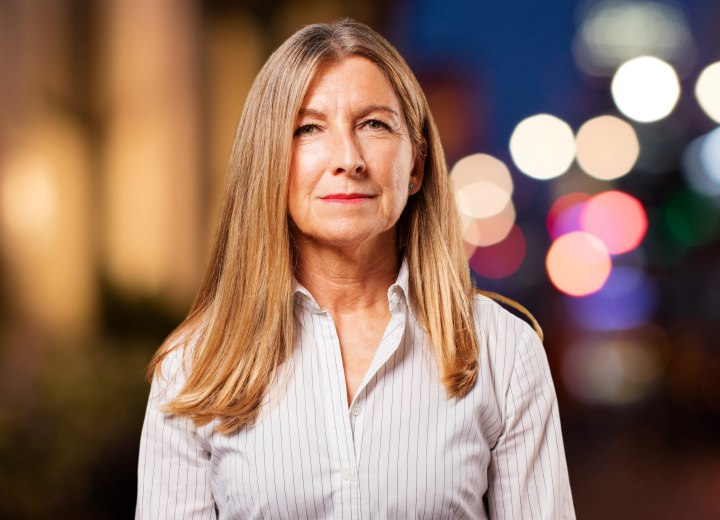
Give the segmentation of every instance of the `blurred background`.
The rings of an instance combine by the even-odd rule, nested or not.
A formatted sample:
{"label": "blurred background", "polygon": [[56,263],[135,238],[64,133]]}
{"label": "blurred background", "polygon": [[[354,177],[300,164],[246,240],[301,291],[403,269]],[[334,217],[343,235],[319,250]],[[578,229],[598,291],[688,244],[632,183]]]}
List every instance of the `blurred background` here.
{"label": "blurred background", "polygon": [[720,30],[720,4],[715,0],[474,1],[408,0],[227,0],[1,0],[0,5],[0,518],[129,518],[134,512],[138,444],[148,389],[143,372],[154,350],[186,314],[202,275],[212,239],[234,127],[253,78],[272,50],[301,25],[348,16],[370,24],[399,48],[422,83],[439,126],[463,218],[468,261],[477,285],[521,300],[540,320],[559,396],[572,487],[579,519],[720,518]]}

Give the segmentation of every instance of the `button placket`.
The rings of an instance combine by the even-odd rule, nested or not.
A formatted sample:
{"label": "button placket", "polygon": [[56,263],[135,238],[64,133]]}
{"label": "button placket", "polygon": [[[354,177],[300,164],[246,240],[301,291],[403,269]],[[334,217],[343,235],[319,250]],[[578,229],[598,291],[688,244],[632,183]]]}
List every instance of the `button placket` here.
{"label": "button placket", "polygon": [[[358,481],[355,477],[357,470],[357,446],[355,440],[355,416],[350,411],[347,405],[342,359],[340,352],[339,340],[332,316],[326,309],[320,311],[325,326],[326,344],[331,349],[327,352],[326,375],[334,410],[331,412],[332,420],[332,427],[336,436],[336,444],[339,467],[340,487],[337,499],[341,501],[341,497],[350,498],[351,511],[359,512],[359,494],[357,486]],[[344,509],[345,504],[336,504]],[[350,514],[355,519],[360,515]]]}

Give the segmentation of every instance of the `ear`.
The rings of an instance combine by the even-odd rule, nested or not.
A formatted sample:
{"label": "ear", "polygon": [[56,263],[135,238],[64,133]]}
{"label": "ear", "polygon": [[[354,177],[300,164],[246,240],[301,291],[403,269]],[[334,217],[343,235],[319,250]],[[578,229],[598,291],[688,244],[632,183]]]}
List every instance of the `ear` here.
{"label": "ear", "polygon": [[416,193],[420,190],[424,177],[425,163],[425,144],[416,152],[416,156],[414,166],[410,176],[410,184],[414,185],[413,188],[410,192],[410,196]]}

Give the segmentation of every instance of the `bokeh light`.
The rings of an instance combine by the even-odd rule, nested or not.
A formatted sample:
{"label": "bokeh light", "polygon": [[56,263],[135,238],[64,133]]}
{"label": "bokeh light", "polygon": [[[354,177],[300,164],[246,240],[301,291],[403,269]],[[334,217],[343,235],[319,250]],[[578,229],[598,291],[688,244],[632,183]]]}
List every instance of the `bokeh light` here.
{"label": "bokeh light", "polygon": [[474,252],[469,261],[470,266],[473,272],[483,277],[491,279],[500,279],[511,275],[517,271],[525,257],[527,250],[526,240],[520,226],[514,225],[508,235],[503,241],[488,247],[478,247]]}
{"label": "bokeh light", "polygon": [[76,340],[91,331],[97,307],[97,272],[94,267],[93,212],[95,196],[91,187],[92,172],[89,148],[84,140],[83,130],[70,118],[49,116],[37,119],[25,132],[17,133],[14,146],[3,154],[0,164],[0,222],[1,264],[4,271],[3,289],[13,295],[14,304],[23,309],[24,318],[39,332],[51,333],[51,337]]}
{"label": "bokeh light", "polygon": [[498,159],[488,154],[479,153],[464,157],[457,162],[450,171],[450,178],[456,190],[460,190],[465,186],[477,182],[489,182],[495,184],[504,188],[507,192],[512,193],[513,189],[513,182],[509,171],[506,165]]}
{"label": "bokeh light", "polygon": [[651,394],[657,381],[664,371],[666,364],[663,354],[653,342],[620,337],[616,339],[591,338],[582,343],[575,345],[566,355],[562,365],[562,375],[571,393],[577,398],[585,402],[612,405],[621,405],[639,401]]}
{"label": "bokeh light", "polygon": [[720,234],[720,208],[709,199],[686,189],[677,192],[662,209],[662,219],[663,227],[669,235],[670,239],[680,245],[689,247],[705,245],[717,239]]}
{"label": "bokeh light", "polygon": [[[256,74],[274,46],[300,26],[351,14],[398,39],[432,106],[450,166],[466,155],[488,152],[467,178],[454,171],[449,196],[457,197],[467,258],[475,284],[526,304],[547,332],[548,361],[555,377],[578,517],[656,517],[720,518],[717,488],[720,476],[720,319],[720,182],[709,136],[716,126],[700,99],[717,97],[718,89],[700,87],[703,68],[720,59],[717,25],[720,0],[600,0],[515,4],[508,2],[350,3],[331,0],[304,2],[187,2],[115,0],[94,3],[33,1],[0,3],[0,114],[0,276],[3,280],[0,323],[3,388],[0,409],[0,456],[4,485],[0,518],[127,518],[135,510],[138,438],[149,393],[142,370],[167,333],[185,318],[212,245],[236,123]],[[610,257],[611,269],[602,288],[585,296],[570,296],[551,286],[544,261],[552,241],[582,230],[582,215],[591,196],[615,188],[640,199],[649,218],[647,235],[632,252]],[[638,123],[619,112],[610,98],[610,79],[621,64],[637,56],[655,56],[674,67],[686,92],[668,117],[655,124]],[[518,170],[508,150],[512,131],[523,118],[542,112],[559,116],[573,128],[576,164],[550,182],[537,181]],[[641,145],[640,157],[624,177],[593,166],[584,144],[587,120],[608,114],[630,123]],[[568,60],[572,34],[586,39],[582,70],[601,75],[587,78]],[[621,144],[589,144],[596,159],[615,161]],[[679,161],[685,147],[699,182],[680,176],[689,167]],[[665,339],[643,334],[655,324]],[[504,174],[487,176],[502,160]],[[486,45],[501,32],[503,44]]]}
{"label": "bokeh light", "polygon": [[682,167],[682,173],[689,187],[702,196],[715,197],[720,196],[720,178],[717,177],[712,170],[713,165],[707,163],[706,158],[708,154],[703,152],[703,150],[707,136],[705,135],[694,140],[688,144],[683,152],[681,161]]}
{"label": "bokeh light", "polygon": [[575,143],[574,134],[569,125],[557,117],[546,114],[539,114],[525,119],[518,124],[512,134],[510,141],[510,150],[513,160],[518,168],[528,176],[542,180],[552,179],[561,175],[567,171],[574,160],[575,152]]}
{"label": "bokeh light", "polygon": [[648,209],[648,231],[643,243],[642,251],[646,252],[647,264],[654,272],[670,272],[684,259],[689,247],[679,242],[674,238],[672,233],[669,228],[666,212],[666,207],[660,206],[655,206]]}
{"label": "bokeh light", "polygon": [[475,154],[459,160],[451,171],[450,176],[456,195],[459,211],[465,215],[477,219],[482,219],[498,215],[510,202],[513,190],[513,180],[507,167],[501,160],[486,154]]}
{"label": "bokeh light", "polygon": [[582,298],[574,298],[566,302],[566,309],[569,316],[584,329],[594,331],[609,331],[630,329],[646,323],[652,316],[656,308],[658,300],[658,291],[654,282],[643,270],[636,267],[624,266],[614,266],[605,285],[598,291]]}
{"label": "bokeh light", "polygon": [[680,96],[680,84],[676,73],[672,66],[657,58],[650,56],[642,56],[628,61],[621,65],[614,76],[611,87],[613,99],[619,110],[628,117],[639,122],[653,122],[664,118],[672,112]]}
{"label": "bokeh light", "polygon": [[493,216],[502,211],[509,201],[509,194],[498,185],[488,182],[476,182],[467,185],[457,192],[458,209],[464,214],[477,219],[481,219]]}
{"label": "bokeh light", "polygon": [[594,196],[584,206],[581,219],[582,229],[602,240],[610,254],[620,254],[630,251],[638,246],[644,237],[647,230],[647,218],[646,213],[641,203],[631,195],[618,191],[607,191]]}
{"label": "bokeh light", "polygon": [[546,221],[547,228],[551,238],[554,239],[569,232],[582,230],[581,223],[581,219],[584,203],[590,199],[590,195],[580,192],[572,192],[558,198],[553,204],[550,209]]}
{"label": "bokeh light", "polygon": [[694,45],[686,16],[679,8],[671,4],[647,1],[608,0],[594,3],[584,17],[573,44],[574,56],[579,67],[589,75],[610,75],[619,65],[628,60],[643,55],[652,55],[674,63],[682,63],[693,51]]}
{"label": "bokeh light", "polygon": [[514,205],[511,200],[500,213],[484,219],[477,219],[469,217],[461,213],[462,224],[463,228],[463,237],[466,242],[476,247],[481,246],[489,246],[497,243],[505,239],[511,230],[516,219],[516,214]]}
{"label": "bokeh light", "polygon": [[701,73],[696,84],[695,93],[700,105],[707,115],[716,122],[720,124],[720,62],[715,62],[704,69]]}
{"label": "bokeh light", "polygon": [[546,259],[546,268],[550,279],[557,289],[571,296],[584,296],[600,290],[608,279],[612,266],[611,259],[605,244],[599,239],[588,232],[578,231],[563,235],[554,241],[549,250]]}
{"label": "bokeh light", "polygon": [[576,139],[576,148],[577,160],[582,169],[590,176],[603,180],[612,180],[626,175],[633,167],[638,158],[640,151],[640,145],[636,134],[632,126],[618,117],[606,115],[589,120],[579,129]]}
{"label": "bokeh light", "polygon": [[52,168],[43,157],[26,154],[13,157],[3,168],[5,175],[0,176],[0,213],[2,226],[9,235],[17,234],[17,239],[30,234],[43,234],[48,231],[59,210],[59,196],[57,187],[53,181]]}
{"label": "bokeh light", "polygon": [[705,137],[700,148],[700,159],[704,170],[713,181],[720,184],[720,128],[717,128]]}

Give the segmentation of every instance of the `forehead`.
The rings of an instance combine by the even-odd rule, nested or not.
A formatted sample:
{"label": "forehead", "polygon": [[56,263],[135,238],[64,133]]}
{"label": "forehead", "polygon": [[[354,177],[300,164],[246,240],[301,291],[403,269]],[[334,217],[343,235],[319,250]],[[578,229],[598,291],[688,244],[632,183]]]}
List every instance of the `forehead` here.
{"label": "forehead", "polygon": [[358,56],[351,56],[340,61],[327,64],[319,69],[310,85],[303,101],[303,108],[318,108],[342,105],[373,104],[381,104],[388,105],[400,112],[400,103],[394,88],[379,66],[366,58]]}

